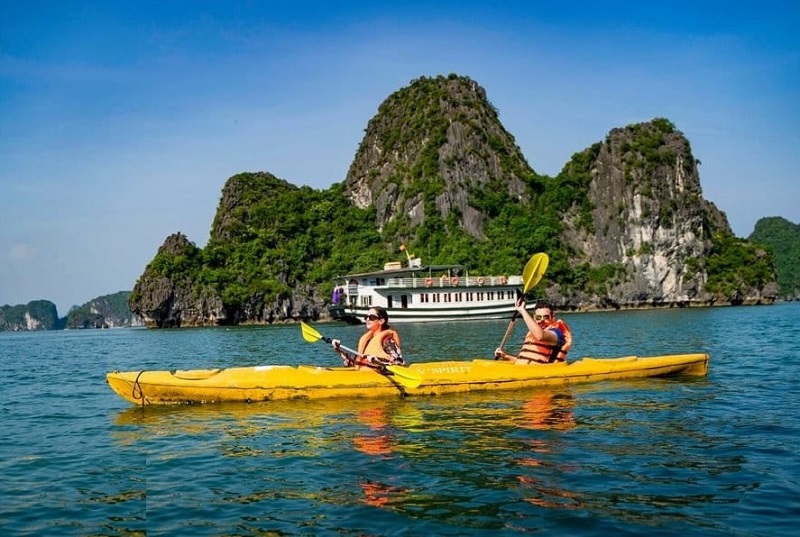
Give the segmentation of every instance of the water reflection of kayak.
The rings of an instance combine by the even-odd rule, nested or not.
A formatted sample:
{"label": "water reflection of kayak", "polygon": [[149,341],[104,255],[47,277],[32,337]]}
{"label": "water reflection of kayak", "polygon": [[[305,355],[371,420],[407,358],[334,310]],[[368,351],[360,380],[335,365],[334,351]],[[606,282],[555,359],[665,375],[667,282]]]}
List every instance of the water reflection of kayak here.
{"label": "water reflection of kayak", "polygon": [[706,353],[648,357],[629,357],[609,359],[586,358],[572,363],[522,366],[492,360],[448,361],[413,364],[407,371],[423,380],[415,388],[397,380],[391,372],[383,374],[373,370],[300,366],[262,366],[204,370],[168,371],[112,372],[107,374],[107,381],[113,391],[129,402],[139,405],[221,402],[229,401],[255,402],[291,399],[323,399],[343,397],[381,397],[403,395],[419,396],[557,385],[607,380],[614,380],[675,375],[706,375],[709,357]]}

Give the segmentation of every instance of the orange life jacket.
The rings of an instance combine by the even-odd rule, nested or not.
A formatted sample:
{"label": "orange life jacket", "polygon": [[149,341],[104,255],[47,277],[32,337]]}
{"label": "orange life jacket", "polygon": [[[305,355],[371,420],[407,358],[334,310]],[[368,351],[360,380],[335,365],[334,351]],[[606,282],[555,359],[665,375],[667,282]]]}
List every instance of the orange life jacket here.
{"label": "orange life jacket", "polygon": [[564,337],[564,345],[553,345],[541,340],[536,340],[530,332],[526,335],[517,358],[540,363],[546,363],[561,362],[565,361],[567,353],[571,347],[572,343],[572,334],[570,329],[563,321],[559,319],[550,324],[545,330],[556,328],[560,330]]}
{"label": "orange life jacket", "polygon": [[359,341],[358,348],[359,354],[374,356],[390,360],[393,358],[383,349],[383,343],[385,339],[392,338],[399,349],[401,346],[399,334],[394,330],[388,329],[377,332],[369,331],[362,335]]}

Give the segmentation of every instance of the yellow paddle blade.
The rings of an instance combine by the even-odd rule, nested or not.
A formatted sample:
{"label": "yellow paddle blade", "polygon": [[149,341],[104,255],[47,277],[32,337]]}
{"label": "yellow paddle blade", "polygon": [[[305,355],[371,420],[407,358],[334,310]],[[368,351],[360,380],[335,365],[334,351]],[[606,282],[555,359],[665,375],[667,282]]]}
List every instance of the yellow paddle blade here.
{"label": "yellow paddle blade", "polygon": [[314,328],[302,321],[301,322],[301,329],[303,338],[308,342],[316,342],[322,339],[322,334],[315,330]]}
{"label": "yellow paddle blade", "polygon": [[412,370],[407,367],[391,365],[385,368],[394,375],[399,383],[408,388],[417,388],[422,382],[422,376],[417,372]]}
{"label": "yellow paddle blade", "polygon": [[527,293],[531,289],[537,285],[544,275],[549,264],[549,256],[545,253],[537,253],[533,255],[524,268],[523,273],[523,293]]}

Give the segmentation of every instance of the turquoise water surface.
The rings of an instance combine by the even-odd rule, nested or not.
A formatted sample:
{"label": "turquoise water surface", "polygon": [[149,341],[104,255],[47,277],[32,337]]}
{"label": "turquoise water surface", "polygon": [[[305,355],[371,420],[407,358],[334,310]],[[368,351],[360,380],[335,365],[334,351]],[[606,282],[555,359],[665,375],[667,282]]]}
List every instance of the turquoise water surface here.
{"label": "turquoise water surface", "polygon": [[[183,369],[272,364],[338,364],[338,358],[326,344],[303,342],[299,326],[168,330],[131,329],[0,334],[0,357],[4,373],[0,391],[0,530],[3,535],[511,535],[796,535],[800,520],[800,302],[770,306],[563,315],[577,336],[570,358],[702,352],[712,355],[708,377],[609,382],[543,389],[419,398],[358,399],[140,408],[126,403],[106,386],[105,373],[112,370]],[[413,361],[488,357],[502,338],[508,322],[483,322],[400,326],[406,357]],[[363,328],[319,323],[316,328],[353,346]],[[511,341],[519,343],[523,329],[519,322]]]}

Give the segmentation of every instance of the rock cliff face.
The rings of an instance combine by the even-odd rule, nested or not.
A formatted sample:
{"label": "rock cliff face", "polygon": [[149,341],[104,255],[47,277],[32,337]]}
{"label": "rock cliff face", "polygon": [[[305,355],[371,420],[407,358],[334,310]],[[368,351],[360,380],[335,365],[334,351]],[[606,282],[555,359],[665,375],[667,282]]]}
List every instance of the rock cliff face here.
{"label": "rock cliff face", "polygon": [[[219,245],[244,245],[255,240],[262,246],[279,250],[290,236],[299,232],[284,222],[290,220],[291,213],[303,210],[303,190],[267,172],[237,174],[230,178],[224,186],[212,227],[208,248],[213,251]],[[292,276],[285,259],[275,259],[270,261],[269,274],[263,277],[274,278],[281,291],[273,298],[268,298],[265,292],[249,292],[239,305],[228,307],[225,317],[220,317],[218,322],[243,323],[272,323],[303,318],[317,318],[324,310],[324,301],[315,288]],[[286,199],[300,199],[301,203],[297,207],[286,205]],[[264,238],[253,238],[259,234],[271,236]],[[232,268],[228,260],[227,267]]]}
{"label": "rock cliff face", "polygon": [[413,227],[426,219],[426,211],[437,211],[444,220],[452,212],[458,212],[460,226],[473,237],[483,238],[485,214],[471,204],[471,192],[489,188],[505,190],[518,200],[528,200],[529,193],[526,181],[533,173],[511,135],[502,126],[495,110],[489,103],[484,89],[468,78],[452,75],[446,78],[421,79],[392,95],[382,103],[375,117],[369,121],[366,132],[345,180],[347,194],[355,206],[366,208],[374,205],[377,211],[377,226],[381,231],[387,222],[399,216],[405,216]]}
{"label": "rock cliff face", "polygon": [[[588,151],[593,153],[589,196],[594,206],[592,213],[592,230],[577,227],[575,215],[566,215],[564,239],[577,252],[573,259],[575,263],[587,262],[592,265],[616,265],[621,269],[608,284],[607,295],[600,297],[571,297],[570,302],[577,300],[579,304],[595,302],[597,306],[635,306],[669,303],[709,302],[712,297],[702,290],[708,276],[696,263],[710,252],[710,229],[718,228],[731,233],[726,217],[711,204],[703,201],[696,161],[684,136],[661,121],[612,130],[602,144]],[[555,287],[550,293],[557,295],[559,290]]]}
{"label": "rock cliff face", "polygon": [[0,331],[19,331],[42,330],[51,330],[63,328],[63,324],[57,314],[57,308],[52,302],[45,300],[38,300],[27,303],[27,305],[7,305],[0,307]]}
{"label": "rock cliff face", "polygon": [[129,302],[131,311],[143,320],[146,327],[212,326],[225,323],[227,314],[220,296],[211,288],[193,280],[189,275],[178,279],[172,279],[161,275],[158,263],[160,254],[191,257],[197,248],[181,232],[169,236],[159,249],[155,259],[146,268],[144,273],[135,285]]}
{"label": "rock cliff face", "polygon": [[72,308],[66,317],[66,328],[73,329],[85,329],[142,326],[141,320],[130,312],[128,302],[131,292],[125,290],[120,292],[95,298],[81,306]]}
{"label": "rock cliff face", "polygon": [[[679,305],[710,305],[721,299],[704,290],[708,275],[704,261],[712,252],[711,234],[716,233],[732,235],[727,217],[711,203],[703,199],[697,164],[687,139],[665,119],[611,130],[604,142],[586,150],[591,164],[589,190],[589,197],[594,207],[591,213],[592,226],[588,229],[579,225],[576,213],[566,215],[563,239],[575,253],[571,262],[616,267],[616,273],[607,283],[607,292],[600,296],[563,296],[556,285],[549,290],[551,297],[567,307],[581,309]],[[775,286],[771,284],[760,289],[754,288],[747,293],[750,301],[773,301]]]}
{"label": "rock cliff face", "polygon": [[[296,209],[280,205],[288,196],[302,194],[298,188],[266,172],[234,175],[225,184],[204,255],[184,234],[176,233],[168,237],[135,285],[129,303],[131,311],[142,319],[147,327],[174,327],[255,324],[268,324],[304,318],[318,318],[325,313],[325,302],[315,287],[290,275],[288,261],[275,254],[285,239],[277,229],[269,228],[265,220],[281,229],[291,212],[303,210],[302,203]],[[271,295],[262,289],[254,291],[243,282],[252,270],[262,270],[257,279],[274,281]],[[224,286],[216,287],[206,281],[225,282]],[[270,250],[265,255],[260,249]],[[293,228],[284,234],[292,234]],[[205,278],[199,275],[204,270]]]}

